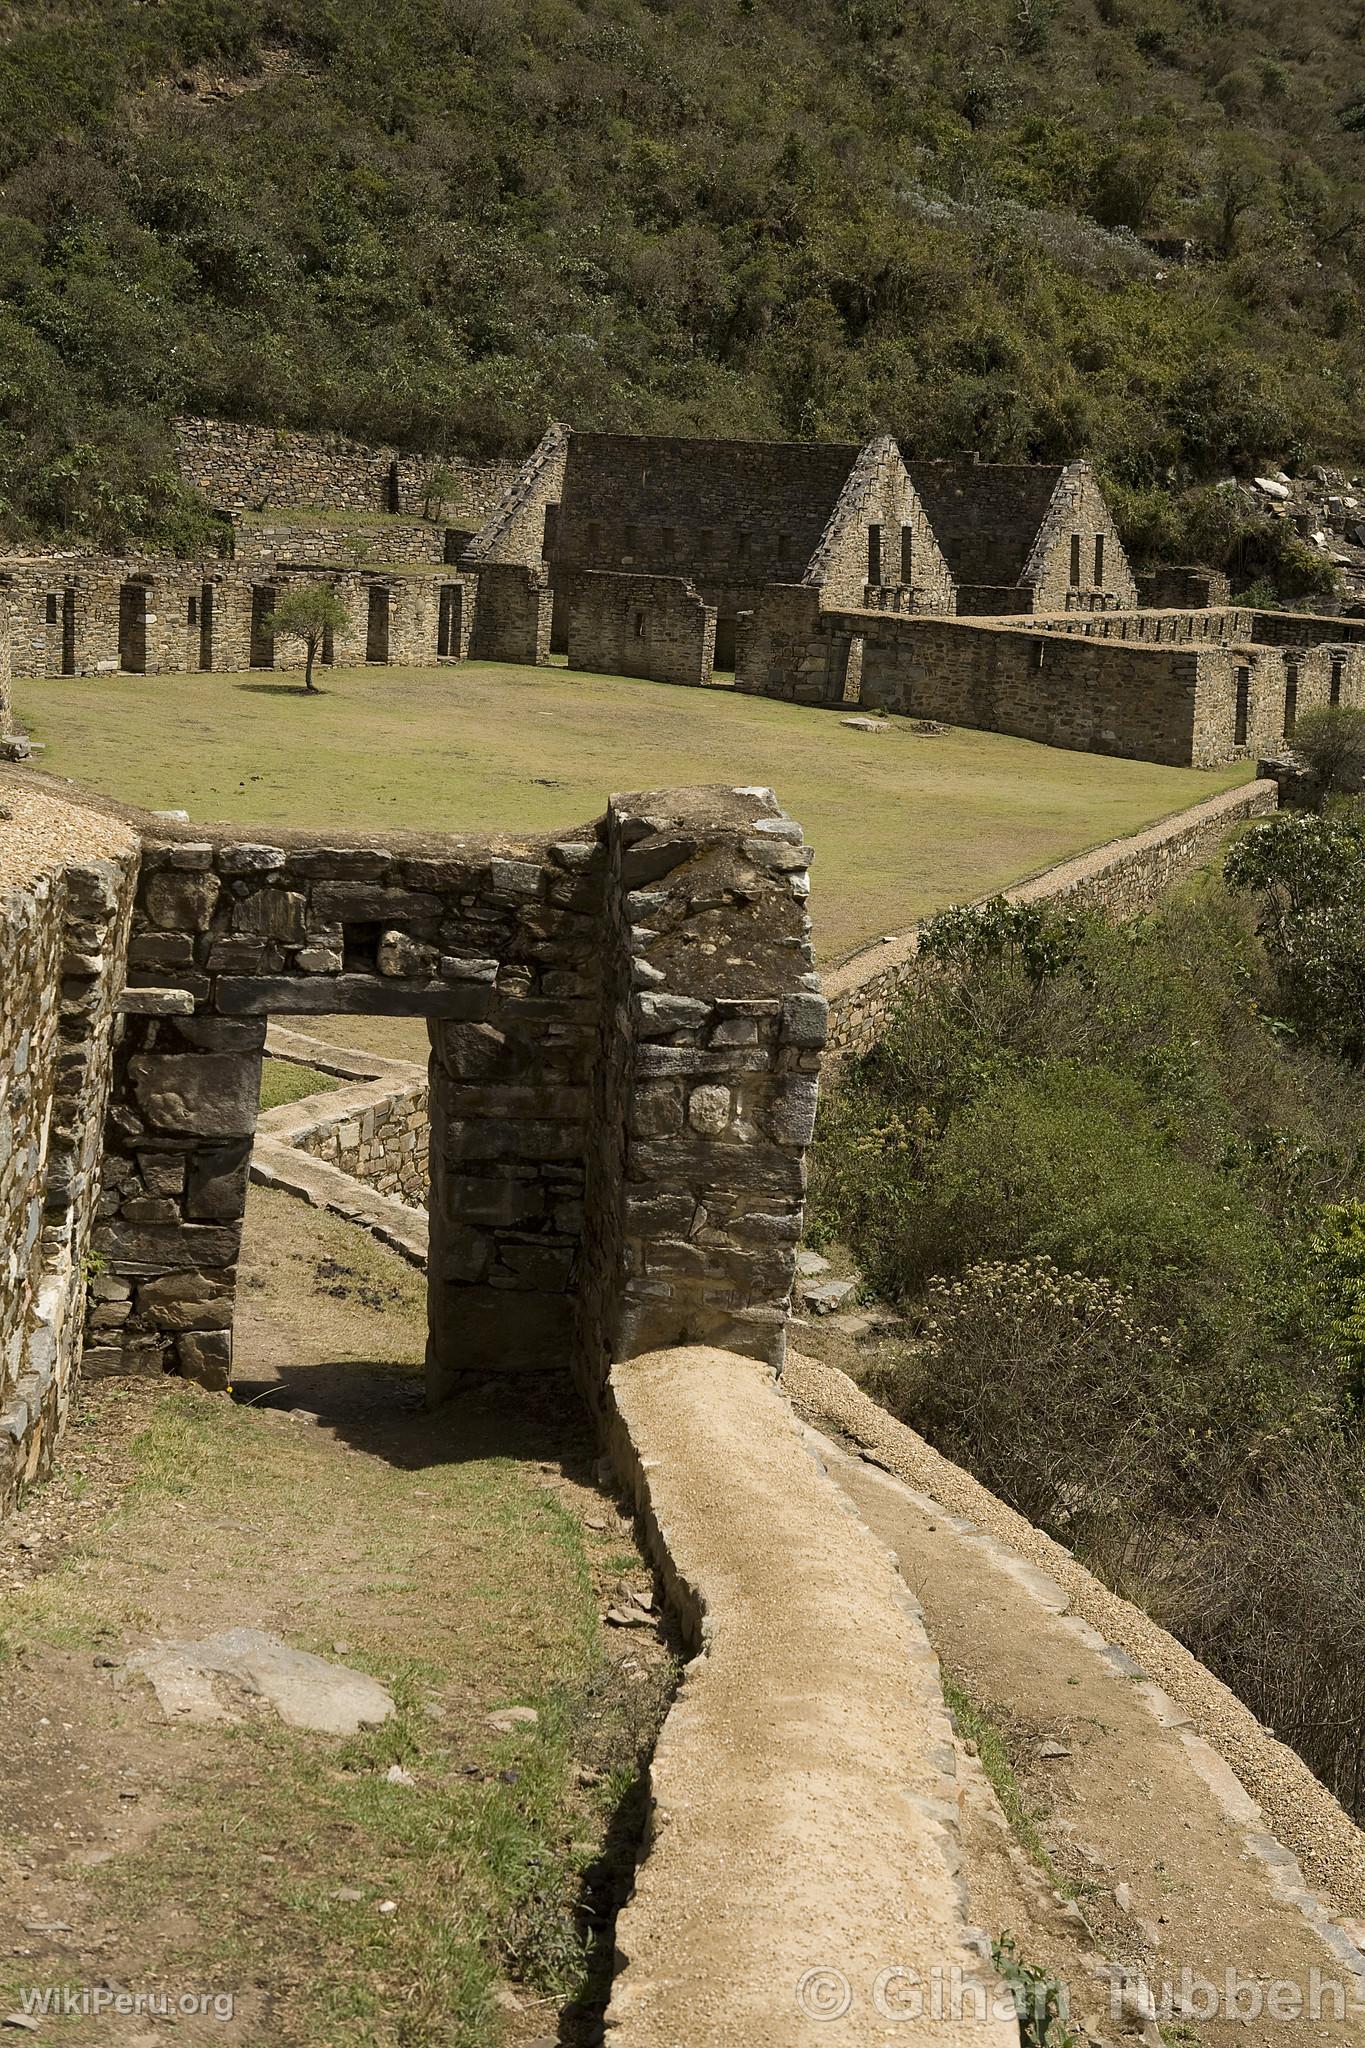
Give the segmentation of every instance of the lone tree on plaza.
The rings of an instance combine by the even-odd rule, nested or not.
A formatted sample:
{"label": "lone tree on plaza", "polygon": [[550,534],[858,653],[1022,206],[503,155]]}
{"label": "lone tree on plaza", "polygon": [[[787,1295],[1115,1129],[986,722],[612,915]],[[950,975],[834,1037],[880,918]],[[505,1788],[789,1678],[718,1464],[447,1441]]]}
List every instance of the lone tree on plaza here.
{"label": "lone tree on plaza", "polygon": [[275,606],[269,621],[270,630],[277,636],[297,639],[303,643],[306,657],[304,683],[305,692],[317,693],[313,677],[316,660],[329,634],[344,629],[349,623],[349,613],[335,588],[325,584],[309,584],[295,587],[284,594]]}

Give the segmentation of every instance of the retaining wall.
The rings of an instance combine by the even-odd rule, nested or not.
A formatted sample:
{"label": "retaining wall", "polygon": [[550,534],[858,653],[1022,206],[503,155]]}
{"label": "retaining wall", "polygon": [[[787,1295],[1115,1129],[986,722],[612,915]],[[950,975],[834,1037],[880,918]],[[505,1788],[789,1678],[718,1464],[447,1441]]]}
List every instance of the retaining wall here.
{"label": "retaining wall", "polygon": [[[1247,819],[1270,815],[1278,806],[1278,792],[1274,780],[1260,779],[1185,810],[1147,830],[1073,858],[1001,893],[1009,902],[1049,902],[1071,907],[1095,907],[1115,916],[1133,915],[1161,899],[1170,889],[1214,858],[1230,832]],[[899,993],[916,970],[918,926],[886,943],[864,949],[824,977],[829,1009],[829,1048],[833,1055],[867,1052],[881,1037]]]}

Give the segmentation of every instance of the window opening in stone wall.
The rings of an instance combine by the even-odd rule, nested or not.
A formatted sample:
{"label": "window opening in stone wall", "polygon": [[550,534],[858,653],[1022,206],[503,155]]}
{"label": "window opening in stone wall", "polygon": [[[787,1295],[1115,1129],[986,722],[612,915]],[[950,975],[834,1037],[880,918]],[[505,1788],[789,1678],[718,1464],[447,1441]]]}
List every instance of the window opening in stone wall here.
{"label": "window opening in stone wall", "polygon": [[390,595],[387,586],[375,585],[370,587],[368,594],[366,647],[366,663],[384,664],[389,661]]}
{"label": "window opening in stone wall", "polygon": [[881,557],[882,529],[880,524],[870,524],[867,529],[867,573],[866,580],[869,585],[878,586],[881,582]]}
{"label": "window opening in stone wall", "polygon": [[638,534],[636,524],[628,523],[624,526],[623,545],[624,553],[627,558],[633,557],[637,546]]}
{"label": "window opening in stone wall", "polygon": [[748,530],[741,530],[737,537],[737,552],[740,560],[747,560],[750,552],[750,534]]}
{"label": "window opening in stone wall", "polygon": [[46,600],[46,624],[53,625],[58,622],[58,597],[56,593],[48,593]]}
{"label": "window opening in stone wall", "polygon": [[1294,737],[1297,716],[1298,670],[1297,664],[1289,662],[1286,666],[1283,736],[1287,741]]}
{"label": "window opening in stone wall", "polygon": [[271,621],[277,594],[271,586],[254,586],[252,592],[249,665],[253,668],[272,668],[274,664],[274,635]]}
{"label": "window opening in stone wall", "polygon": [[913,581],[914,551],[914,533],[912,525],[903,524],[901,528],[900,543],[900,582],[904,585],[910,585]]}
{"label": "window opening in stone wall", "polygon": [[1070,583],[1072,588],[1079,588],[1081,583],[1082,538],[1080,534],[1073,534],[1071,538],[1070,551]]}
{"label": "window opening in stone wall", "polygon": [[712,528],[702,528],[699,533],[698,540],[698,547],[701,555],[706,556],[711,553],[714,540],[714,533]]}
{"label": "window opening in stone wall", "polygon": [[1095,536],[1094,549],[1094,576],[1093,580],[1096,587],[1101,587],[1104,581],[1105,571],[1105,534],[1099,534]]}
{"label": "window opening in stone wall", "polygon": [[675,529],[669,525],[660,529],[660,547],[663,554],[670,557],[676,552],[676,538]]}
{"label": "window opening in stone wall", "polygon": [[547,503],[544,509],[541,554],[543,560],[550,560],[556,544],[558,530],[559,502]]}
{"label": "window opening in stone wall", "polygon": [[1329,695],[1329,702],[1332,707],[1339,707],[1341,702],[1344,662],[1343,657],[1333,657],[1331,664]]}
{"label": "window opening in stone wall", "polygon": [[438,658],[455,658],[459,656],[462,620],[462,588],[458,585],[445,585],[440,589],[438,629]]}
{"label": "window opening in stone wall", "polygon": [[76,627],[76,593],[72,588],[62,592],[61,611],[62,640],[61,645],[61,673],[65,675],[74,674],[76,666],[75,653]]}
{"label": "window opening in stone wall", "polygon": [[213,666],[213,645],[215,598],[213,584],[205,583],[201,588],[199,606],[199,651],[198,666],[203,671],[211,671]]}
{"label": "window opening in stone wall", "polygon": [[142,584],[126,583],[120,588],[118,643],[120,668],[125,672],[146,673],[146,630],[147,588]]}
{"label": "window opening in stone wall", "polygon": [[633,628],[634,636],[638,639],[643,639],[645,632],[645,615],[643,611],[637,611],[634,615]]}
{"label": "window opening in stone wall", "polygon": [[776,552],[777,561],[784,563],[789,560],[791,552],[791,535],[784,533],[777,535]]}
{"label": "window opening in stone wall", "polygon": [[1239,667],[1236,672],[1236,694],[1234,746],[1246,747],[1248,736],[1250,680],[1250,670],[1246,667]]}
{"label": "window opening in stone wall", "polygon": [[187,603],[187,623],[189,627],[198,627],[198,599],[194,596],[189,596]]}

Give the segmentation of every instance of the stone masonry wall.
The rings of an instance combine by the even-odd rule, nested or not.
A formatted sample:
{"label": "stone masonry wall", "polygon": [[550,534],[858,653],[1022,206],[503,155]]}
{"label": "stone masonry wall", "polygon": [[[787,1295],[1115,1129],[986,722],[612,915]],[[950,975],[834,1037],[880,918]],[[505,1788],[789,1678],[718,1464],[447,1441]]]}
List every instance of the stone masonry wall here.
{"label": "stone masonry wall", "polygon": [[602,674],[633,676],[674,684],[697,686],[710,682],[714,664],[716,612],[684,577],[581,572],[561,577],[555,591],[567,604],[567,660],[571,668]]}
{"label": "stone masonry wall", "polygon": [[[1130,916],[1157,902],[1177,884],[1216,857],[1229,833],[1245,820],[1274,813],[1278,800],[1275,782],[1265,778],[1207,800],[1144,831],[1062,863],[1002,893],[1012,902],[1037,901],[1098,908],[1113,916]],[[829,1005],[829,1043],[831,1055],[866,1053],[879,1039],[901,989],[916,971],[918,928],[913,928],[892,941],[860,951],[824,978]]]}
{"label": "stone masonry wall", "polygon": [[543,666],[549,660],[553,602],[548,570],[542,565],[529,567],[514,563],[483,562],[478,568],[477,597],[468,652],[473,659]]}
{"label": "stone masonry wall", "polygon": [[393,1195],[414,1206],[426,1207],[429,1190],[428,1147],[430,1129],[429,1086],[424,1077],[405,1086],[386,1085],[383,1093],[375,1088],[345,1089],[310,1100],[314,1109],[311,1123],[290,1138],[298,1147],[385,1194]]}
{"label": "stone masonry wall", "polygon": [[810,851],[768,790],[698,790],[614,798],[606,821],[607,915],[600,1036],[594,1076],[577,1370],[586,1397],[599,1411],[611,1362],[671,1343],[715,1343],[780,1367],[795,1252],[802,1230],[806,1150],[813,1127],[827,1009],[812,967],[806,903]]}
{"label": "stone masonry wall", "polygon": [[843,702],[848,648],[853,639],[861,644],[861,702],[867,708],[882,708],[978,729],[994,730],[1049,744],[1183,765],[1208,765],[1196,756],[1196,698],[1203,660],[1219,661],[1220,649],[1131,647],[960,619],[935,619],[872,611],[821,613],[808,634],[802,630],[811,621],[789,591],[774,590],[757,610],[740,687],[756,692],[811,703]]}
{"label": "stone masonry wall", "polygon": [[[388,662],[429,664],[437,658],[440,589],[455,584],[463,591],[461,652],[466,651],[478,579],[454,567],[438,574],[366,571],[323,563],[262,561],[153,564],[126,558],[90,557],[19,565],[11,562],[6,572],[15,626],[15,673],[22,676],[113,674],[129,668],[146,673],[243,672],[254,666],[301,668],[306,657],[301,642],[277,638],[265,661],[253,627],[253,613],[296,585],[322,582],[336,588],[349,610],[349,623],[335,635],[335,662],[354,667],[367,662],[370,590],[388,591]],[[141,624],[129,641],[126,609],[128,592],[135,593]]]}
{"label": "stone masonry wall", "polygon": [[[430,1390],[438,1396],[461,1369],[548,1368],[577,1354],[590,1384],[622,1346],[698,1333],[767,1356],[780,1354],[824,1013],[811,969],[803,906],[807,852],[768,792],[669,792],[563,840],[347,839],[291,834],[266,844],[144,821],[145,839],[106,1142],[106,1198],[97,1244],[111,1290],[91,1328],[88,1370],[174,1371],[218,1387],[229,1373],[235,1275],[267,1018],[348,1011],[426,1016],[430,1026]],[[601,1026],[604,972],[613,987],[630,955],[626,1029]],[[629,1132],[628,1189],[591,1171]],[[597,1098],[616,1105],[610,1134],[595,1122]],[[674,1076],[694,1075],[673,1117]],[[619,1271],[601,1249],[614,1238],[623,1254]],[[418,1150],[416,1091],[408,1129]]]}
{"label": "stone masonry wall", "polygon": [[[64,1422],[79,1364],[87,1262],[98,1196],[101,1136],[136,859],[134,835],[70,804],[31,793],[18,779],[0,777],[0,1208],[0,1515],[9,1510],[22,1487],[47,1469]],[[91,1283],[97,1295],[110,1289],[98,1274]]]}
{"label": "stone masonry wall", "polygon": [[204,419],[182,418],[174,426],[181,474],[215,506],[224,509],[259,508],[268,505],[424,513],[428,476],[439,467],[454,478],[441,515],[460,525],[480,525],[519,469],[514,461],[477,462],[454,456],[404,454],[392,447],[362,445],[339,436]]}
{"label": "stone masonry wall", "polygon": [[[1137,589],[1113,518],[1088,462],[1068,464],[1039,532],[1022,579],[1034,589],[1034,612],[1064,611],[1080,592],[1101,596],[1123,608],[1137,605]],[[1080,583],[1072,579],[1072,542],[1080,535]],[[1103,541],[1103,573],[1096,575],[1096,542]]]}
{"label": "stone masonry wall", "polygon": [[446,558],[448,525],[411,518],[391,518],[360,526],[330,525],[303,516],[295,520],[283,517],[264,523],[234,524],[232,559],[239,564],[287,560],[345,567],[442,563]]}
{"label": "stone masonry wall", "polygon": [[[858,457],[819,545],[801,580],[820,589],[824,606],[833,607],[860,605],[869,581],[903,590],[906,610],[950,614],[957,606],[952,575],[909,477],[895,440],[886,434],[870,441]],[[880,558],[876,579],[872,575],[872,535],[875,530]],[[902,571],[909,566],[908,582]]]}

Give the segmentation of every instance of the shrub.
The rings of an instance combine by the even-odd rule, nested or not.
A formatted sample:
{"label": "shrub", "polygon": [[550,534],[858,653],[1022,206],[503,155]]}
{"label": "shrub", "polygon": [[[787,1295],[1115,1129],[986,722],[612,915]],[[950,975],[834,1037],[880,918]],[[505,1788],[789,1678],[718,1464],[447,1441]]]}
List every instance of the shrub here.
{"label": "shrub", "polygon": [[1309,709],[1297,720],[1293,740],[1293,750],[1311,772],[1324,799],[1337,790],[1358,790],[1365,775],[1365,708],[1350,706],[1327,707]]}
{"label": "shrub", "polygon": [[1228,853],[1224,871],[1229,887],[1255,895],[1260,908],[1259,929],[1275,974],[1285,1023],[1355,1065],[1365,1060],[1365,803],[1355,800],[1318,816],[1284,813],[1244,837]]}
{"label": "shrub", "polygon": [[1327,1442],[1231,1499],[1203,1543],[1191,1551],[1179,1580],[1166,1586],[1157,1607],[1161,1617],[1281,1739],[1291,1744],[1356,1819],[1365,1819],[1365,1459],[1360,1450]]}
{"label": "shrub", "polygon": [[1029,1520],[1071,1544],[1085,1547],[1110,1518],[1149,1509],[1163,1459],[1163,1432],[1172,1420],[1171,1383],[1179,1378],[1170,1339],[1143,1327],[1131,1293],[1106,1281],[1064,1272],[1048,1259],[976,1262],[957,1280],[936,1280],[927,1291],[922,1340],[877,1382],[879,1394],[896,1415],[924,1434]]}

